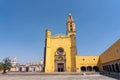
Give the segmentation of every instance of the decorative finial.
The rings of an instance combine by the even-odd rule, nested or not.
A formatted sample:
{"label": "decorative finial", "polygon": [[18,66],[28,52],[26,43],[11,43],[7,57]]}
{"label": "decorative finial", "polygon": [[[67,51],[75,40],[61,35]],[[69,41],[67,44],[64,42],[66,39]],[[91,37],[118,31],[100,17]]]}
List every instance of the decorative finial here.
{"label": "decorative finial", "polygon": [[68,15],[72,15],[70,12]]}
{"label": "decorative finial", "polygon": [[68,20],[66,21],[74,21],[73,17],[72,19],[72,14],[70,12],[68,15]]}

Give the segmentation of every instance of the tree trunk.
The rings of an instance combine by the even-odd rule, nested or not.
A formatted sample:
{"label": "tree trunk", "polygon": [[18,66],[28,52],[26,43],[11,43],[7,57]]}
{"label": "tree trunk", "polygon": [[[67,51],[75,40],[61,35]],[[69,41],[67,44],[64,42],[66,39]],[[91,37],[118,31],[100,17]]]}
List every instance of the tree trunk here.
{"label": "tree trunk", "polygon": [[4,69],[3,73],[5,74],[6,73],[6,69]]}

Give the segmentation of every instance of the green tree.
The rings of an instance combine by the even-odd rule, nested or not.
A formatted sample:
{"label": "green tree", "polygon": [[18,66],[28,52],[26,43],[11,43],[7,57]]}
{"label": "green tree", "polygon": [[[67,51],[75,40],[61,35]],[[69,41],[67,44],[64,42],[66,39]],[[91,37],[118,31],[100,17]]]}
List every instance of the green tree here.
{"label": "green tree", "polygon": [[8,57],[4,59],[3,60],[0,64],[1,65],[3,69],[3,73],[6,73],[7,69],[9,71],[11,68],[12,66],[11,61]]}

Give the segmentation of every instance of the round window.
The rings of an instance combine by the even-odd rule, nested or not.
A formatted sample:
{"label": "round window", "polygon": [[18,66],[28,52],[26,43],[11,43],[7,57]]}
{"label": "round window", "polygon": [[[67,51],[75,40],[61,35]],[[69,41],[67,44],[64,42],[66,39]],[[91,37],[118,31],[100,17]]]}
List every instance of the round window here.
{"label": "round window", "polygon": [[63,54],[64,50],[63,48],[58,48],[57,51],[58,54]]}

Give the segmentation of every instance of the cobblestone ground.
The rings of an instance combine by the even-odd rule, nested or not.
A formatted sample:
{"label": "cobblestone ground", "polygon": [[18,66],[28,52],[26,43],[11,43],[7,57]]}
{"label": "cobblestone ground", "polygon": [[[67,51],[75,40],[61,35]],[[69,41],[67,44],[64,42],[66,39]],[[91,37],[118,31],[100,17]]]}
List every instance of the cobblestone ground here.
{"label": "cobblestone ground", "polygon": [[0,80],[119,80],[117,79],[116,79],[109,77],[97,74],[91,75],[2,75],[1,73],[0,78]]}

